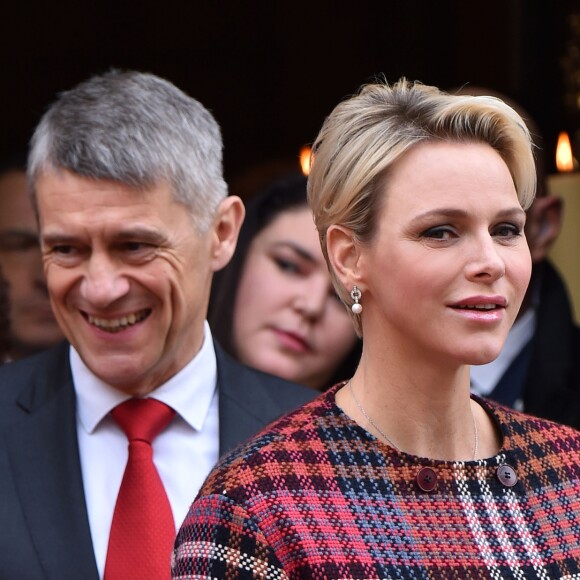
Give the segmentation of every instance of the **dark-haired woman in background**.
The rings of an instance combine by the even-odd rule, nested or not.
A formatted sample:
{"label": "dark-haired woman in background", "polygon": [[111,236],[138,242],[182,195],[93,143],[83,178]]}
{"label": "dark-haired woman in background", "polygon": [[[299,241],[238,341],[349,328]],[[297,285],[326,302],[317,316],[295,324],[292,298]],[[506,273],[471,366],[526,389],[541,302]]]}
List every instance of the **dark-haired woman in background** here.
{"label": "dark-haired woman in background", "polygon": [[290,174],[279,178],[254,197],[247,205],[247,211],[235,254],[229,265],[215,276],[208,317],[214,336],[227,351],[244,364],[319,390],[324,390],[337,382],[352,375],[360,357],[360,344],[354,332],[347,312],[334,291],[306,197],[306,178],[299,174]]}

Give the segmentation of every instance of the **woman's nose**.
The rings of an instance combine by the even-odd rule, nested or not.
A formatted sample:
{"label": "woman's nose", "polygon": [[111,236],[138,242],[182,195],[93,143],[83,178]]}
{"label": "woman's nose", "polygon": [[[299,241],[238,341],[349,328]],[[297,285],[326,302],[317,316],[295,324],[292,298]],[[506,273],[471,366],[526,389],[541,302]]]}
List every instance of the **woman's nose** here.
{"label": "woman's nose", "polygon": [[301,312],[302,315],[310,319],[317,319],[323,314],[330,291],[329,283],[325,280],[313,280],[309,283],[305,283],[297,294],[294,301],[294,307]]}
{"label": "woman's nose", "polygon": [[489,234],[485,234],[476,238],[469,251],[466,266],[466,274],[468,278],[486,282],[494,281],[505,275],[505,263],[497,244]]}

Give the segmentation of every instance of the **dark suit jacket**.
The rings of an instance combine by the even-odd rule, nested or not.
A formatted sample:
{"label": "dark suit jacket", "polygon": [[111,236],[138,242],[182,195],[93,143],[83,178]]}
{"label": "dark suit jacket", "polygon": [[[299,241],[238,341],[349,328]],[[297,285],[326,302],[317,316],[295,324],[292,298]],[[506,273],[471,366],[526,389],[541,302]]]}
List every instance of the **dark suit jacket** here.
{"label": "dark suit jacket", "polygon": [[539,305],[537,312],[537,325],[532,344],[532,354],[524,385],[524,407],[526,412],[572,426],[580,430],[580,329],[575,325],[567,291],[559,275],[549,262],[545,262],[542,266],[544,270],[542,274]]}
{"label": "dark suit jacket", "polygon": [[503,375],[489,397],[503,404],[511,406],[516,399],[523,398],[524,410],[528,413],[572,426],[580,430],[580,329],[575,325],[566,289],[558,273],[549,263],[545,262],[541,265],[539,302],[537,308],[536,331],[530,343],[523,349]]}
{"label": "dark suit jacket", "polygon": [[[0,367],[0,580],[98,580],[85,501],[77,439],[75,410],[76,400],[68,358],[68,343],[63,343],[45,353]],[[315,396],[314,391],[244,367],[231,359],[216,345],[219,397],[220,431],[220,453],[225,452],[255,433],[271,421]]]}

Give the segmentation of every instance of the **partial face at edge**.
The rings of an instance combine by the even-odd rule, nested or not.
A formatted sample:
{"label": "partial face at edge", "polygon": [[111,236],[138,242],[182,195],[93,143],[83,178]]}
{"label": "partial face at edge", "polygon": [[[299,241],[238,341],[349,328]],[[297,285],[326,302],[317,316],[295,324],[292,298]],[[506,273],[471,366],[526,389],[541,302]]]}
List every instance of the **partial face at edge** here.
{"label": "partial face at edge", "polygon": [[0,175],[0,265],[3,277],[7,280],[10,305],[10,324],[15,356],[24,356],[49,347],[64,338],[51,309],[45,281],[38,238],[36,218],[29,197],[25,172],[16,170]]}

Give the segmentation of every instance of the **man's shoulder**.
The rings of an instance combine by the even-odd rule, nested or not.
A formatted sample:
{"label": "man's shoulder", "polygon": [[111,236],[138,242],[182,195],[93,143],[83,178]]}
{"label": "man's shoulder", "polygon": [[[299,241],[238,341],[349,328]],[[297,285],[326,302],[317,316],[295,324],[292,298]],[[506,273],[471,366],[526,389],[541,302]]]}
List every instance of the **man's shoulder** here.
{"label": "man's shoulder", "polygon": [[269,399],[277,401],[277,406],[288,406],[294,408],[315,398],[319,393],[314,390],[281,378],[246,366],[233,359],[215,342],[215,347],[218,366],[218,382],[221,396],[233,396],[247,400],[265,396]]}
{"label": "man's shoulder", "polygon": [[51,385],[64,385],[63,378],[69,374],[68,355],[68,343],[63,341],[54,347],[35,355],[16,361],[3,364],[0,368],[0,404],[6,404],[13,401],[33,385],[44,391]]}
{"label": "man's shoulder", "polygon": [[224,453],[256,433],[273,421],[316,397],[319,393],[311,389],[247,367],[230,358],[216,343],[216,349],[219,401],[220,427],[220,452]]}

